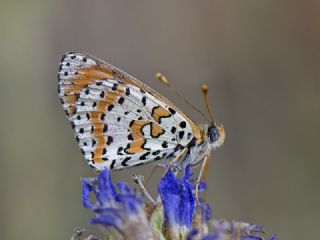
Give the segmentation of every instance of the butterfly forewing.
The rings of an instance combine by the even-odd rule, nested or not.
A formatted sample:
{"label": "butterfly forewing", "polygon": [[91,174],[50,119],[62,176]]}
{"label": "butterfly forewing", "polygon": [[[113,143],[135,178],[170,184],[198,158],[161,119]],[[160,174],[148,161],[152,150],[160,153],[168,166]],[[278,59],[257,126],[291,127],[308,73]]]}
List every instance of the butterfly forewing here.
{"label": "butterfly forewing", "polygon": [[59,75],[59,95],[67,116],[73,127],[76,139],[89,165],[100,170],[105,168],[112,169],[119,169],[140,164],[154,160],[164,159],[177,154],[195,137],[199,136],[199,131],[191,121],[167,100],[131,76],[102,61],[82,53],[68,53],[62,58]]}

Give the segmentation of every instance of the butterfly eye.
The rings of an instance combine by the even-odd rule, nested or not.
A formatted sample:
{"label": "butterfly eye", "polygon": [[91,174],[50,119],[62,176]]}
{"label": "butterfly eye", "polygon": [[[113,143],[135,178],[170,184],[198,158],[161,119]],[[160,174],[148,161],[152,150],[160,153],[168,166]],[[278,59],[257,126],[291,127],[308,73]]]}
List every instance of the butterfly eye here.
{"label": "butterfly eye", "polygon": [[214,125],[212,126],[210,126],[208,130],[208,136],[211,142],[215,142],[218,141],[218,140],[220,136],[218,128]]}

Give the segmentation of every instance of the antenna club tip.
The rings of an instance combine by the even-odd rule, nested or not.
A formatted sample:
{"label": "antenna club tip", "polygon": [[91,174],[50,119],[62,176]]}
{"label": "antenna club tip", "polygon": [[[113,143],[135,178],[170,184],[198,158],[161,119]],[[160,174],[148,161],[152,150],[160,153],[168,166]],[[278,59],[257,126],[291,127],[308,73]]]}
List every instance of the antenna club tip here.
{"label": "antenna club tip", "polygon": [[163,75],[159,72],[158,71],[155,75],[156,78],[161,78]]}
{"label": "antenna club tip", "polygon": [[164,75],[159,72],[158,71],[155,75],[155,77],[165,84],[168,84],[169,83],[167,79]]}
{"label": "antenna club tip", "polygon": [[203,84],[202,87],[202,92],[205,94],[207,94],[208,90],[208,86],[205,84]]}

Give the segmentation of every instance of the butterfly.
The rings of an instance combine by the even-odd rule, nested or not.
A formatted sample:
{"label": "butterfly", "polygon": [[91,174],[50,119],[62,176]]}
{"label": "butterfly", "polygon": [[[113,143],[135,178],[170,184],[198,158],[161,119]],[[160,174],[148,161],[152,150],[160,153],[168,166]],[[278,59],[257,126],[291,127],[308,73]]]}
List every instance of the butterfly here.
{"label": "butterfly", "polygon": [[205,159],[210,155],[210,151],[222,145],[225,138],[224,126],[218,126],[213,120],[209,126],[200,127],[196,124],[168,100],[142,82],[117,68],[97,58],[85,53],[75,52],[70,52],[63,55],[59,68],[58,81],[58,93],[66,115],[72,126],[76,139],[85,158],[90,166],[98,170],[109,169],[121,169],[159,160],[181,159],[184,164],[196,165]]}

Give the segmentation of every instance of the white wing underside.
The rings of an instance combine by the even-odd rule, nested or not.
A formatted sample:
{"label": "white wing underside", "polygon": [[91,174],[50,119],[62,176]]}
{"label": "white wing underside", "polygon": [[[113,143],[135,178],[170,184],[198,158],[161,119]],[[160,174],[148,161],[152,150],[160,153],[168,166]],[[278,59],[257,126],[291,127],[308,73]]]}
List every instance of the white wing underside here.
{"label": "white wing underside", "polygon": [[[71,104],[66,101],[68,95],[76,95],[75,113],[67,114],[69,120],[74,127],[74,132],[79,145],[90,166],[101,170],[105,168],[112,169],[119,169],[156,160],[161,160],[170,156],[174,156],[182,149],[176,146],[186,147],[193,137],[192,129],[187,120],[178,112],[174,111],[164,102],[134,85],[125,82],[115,77],[96,80],[85,86],[78,93],[67,91],[68,86],[78,84],[69,80],[76,77],[79,69],[88,68],[97,64],[97,60],[81,53],[70,53],[65,56],[61,63],[59,75],[59,94],[66,112],[70,109]],[[152,123],[147,125],[142,128],[142,133],[141,140],[146,140],[143,148],[146,151],[128,154],[125,150],[129,144],[140,139],[132,139],[132,134],[135,134],[129,126],[135,121],[146,121]],[[94,153],[97,149],[97,145],[99,138],[93,129],[97,126],[92,117],[94,112],[99,115],[99,123],[103,126],[107,125],[107,131],[102,131],[102,135],[107,143],[104,150],[101,156],[104,162],[94,163]],[[107,105],[111,110],[106,109],[102,112],[99,112],[99,102],[103,101],[109,97],[112,93],[116,94],[116,98],[112,103]],[[161,118],[159,122],[152,115],[153,110],[160,106],[172,115]],[[165,130],[160,136],[156,137],[151,134],[152,126]],[[125,91],[120,92],[115,86],[121,86]]]}

